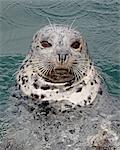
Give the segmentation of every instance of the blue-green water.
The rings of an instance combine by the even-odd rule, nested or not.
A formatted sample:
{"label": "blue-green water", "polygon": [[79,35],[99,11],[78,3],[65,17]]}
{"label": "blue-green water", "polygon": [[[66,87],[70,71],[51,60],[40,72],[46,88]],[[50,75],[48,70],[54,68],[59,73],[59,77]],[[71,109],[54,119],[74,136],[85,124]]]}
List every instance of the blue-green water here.
{"label": "blue-green water", "polygon": [[110,94],[114,96],[118,96],[120,91],[120,62],[119,64],[120,36],[119,30],[120,24],[120,10],[119,12],[120,1],[114,0],[69,0],[44,0],[46,1],[39,0],[35,1],[29,0],[30,1],[25,0],[21,1],[15,0],[0,0],[0,110],[2,111],[6,109],[9,96],[10,92],[10,88],[14,83],[14,76],[12,76],[16,71],[26,54],[29,49],[30,42],[34,33],[38,30],[43,26],[48,24],[47,16],[53,24],[54,23],[71,24],[75,17],[77,18],[73,25],[76,29],[80,30],[88,43],[89,51],[93,60],[105,81],[107,86],[107,89]]}

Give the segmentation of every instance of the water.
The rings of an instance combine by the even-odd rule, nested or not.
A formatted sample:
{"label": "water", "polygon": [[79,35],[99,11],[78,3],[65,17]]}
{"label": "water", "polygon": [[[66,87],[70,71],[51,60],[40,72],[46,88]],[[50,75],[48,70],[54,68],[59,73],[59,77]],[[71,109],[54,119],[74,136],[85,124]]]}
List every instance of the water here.
{"label": "water", "polygon": [[35,32],[45,25],[49,24],[47,17],[54,23],[71,24],[75,17],[77,18],[73,25],[76,29],[80,30],[88,43],[89,51],[93,60],[105,81],[109,94],[115,96],[119,96],[120,90],[120,65],[119,61],[120,37],[119,29],[120,23],[120,10],[119,12],[120,1],[118,0],[73,0],[69,1],[59,0],[48,0],[44,1],[40,0],[36,1],[29,0],[23,0],[19,1],[15,0],[0,0],[0,111],[4,111],[7,107],[8,99],[11,92],[10,88],[14,83],[14,76],[12,76],[16,71],[29,49],[30,42]]}

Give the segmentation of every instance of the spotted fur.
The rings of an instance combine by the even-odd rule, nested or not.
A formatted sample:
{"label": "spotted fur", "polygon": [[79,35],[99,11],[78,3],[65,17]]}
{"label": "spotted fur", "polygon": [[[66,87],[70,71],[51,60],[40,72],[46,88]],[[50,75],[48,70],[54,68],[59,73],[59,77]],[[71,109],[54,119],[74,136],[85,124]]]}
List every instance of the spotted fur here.
{"label": "spotted fur", "polygon": [[[45,100],[52,101],[63,101],[61,100],[69,101],[73,105],[85,106],[93,103],[93,102],[98,94],[102,94],[100,87],[100,79],[94,67],[91,62],[88,52],[87,44],[86,43],[79,32],[66,26],[57,25],[53,25],[53,27],[49,26],[44,27],[40,30],[34,35],[30,50],[19,71],[17,75],[17,82],[22,92],[29,97],[33,98],[34,100],[47,101]],[[79,43],[75,43],[76,40]],[[41,45],[43,41],[44,45]]]}

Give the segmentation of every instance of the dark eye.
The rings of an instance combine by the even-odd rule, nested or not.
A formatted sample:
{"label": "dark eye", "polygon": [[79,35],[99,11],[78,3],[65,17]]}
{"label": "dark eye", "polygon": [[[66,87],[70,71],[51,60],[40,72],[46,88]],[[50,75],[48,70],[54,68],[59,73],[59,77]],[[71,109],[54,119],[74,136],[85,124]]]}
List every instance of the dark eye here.
{"label": "dark eye", "polygon": [[41,41],[41,45],[45,48],[50,47],[53,45],[47,41]]}
{"label": "dark eye", "polygon": [[80,46],[80,42],[78,41],[76,41],[72,43],[71,47],[75,49],[78,49]]}

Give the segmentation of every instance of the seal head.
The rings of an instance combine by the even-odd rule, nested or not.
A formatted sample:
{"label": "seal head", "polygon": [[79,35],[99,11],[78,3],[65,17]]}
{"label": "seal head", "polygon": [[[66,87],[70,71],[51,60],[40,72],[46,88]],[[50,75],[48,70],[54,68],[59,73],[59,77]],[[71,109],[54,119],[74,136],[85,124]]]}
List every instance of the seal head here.
{"label": "seal head", "polygon": [[66,27],[58,25],[54,25],[53,27],[49,26],[47,26],[43,28],[35,34],[32,44],[31,49],[31,57],[33,66],[36,70],[37,67],[39,70],[39,74],[50,81],[56,83],[66,82],[72,80],[76,80],[76,81],[82,78],[83,74],[86,73],[87,70],[89,66],[89,58],[87,50],[87,46],[79,32],[72,29],[70,29],[66,25]]}

